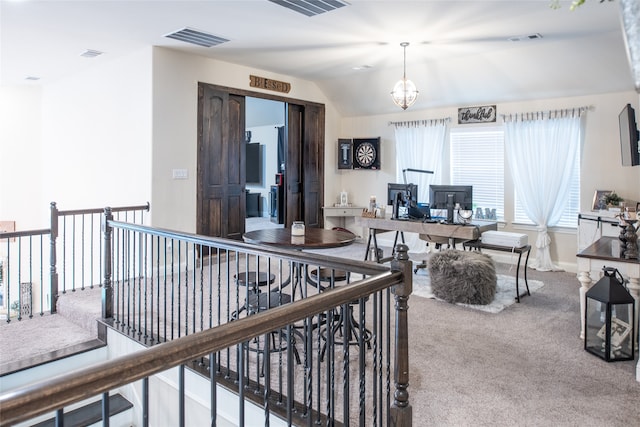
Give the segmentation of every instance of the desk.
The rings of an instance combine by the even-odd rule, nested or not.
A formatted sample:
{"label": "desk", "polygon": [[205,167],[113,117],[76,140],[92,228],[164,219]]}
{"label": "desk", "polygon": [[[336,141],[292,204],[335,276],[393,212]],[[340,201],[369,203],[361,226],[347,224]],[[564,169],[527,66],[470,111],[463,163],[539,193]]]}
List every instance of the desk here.
{"label": "desk", "polygon": [[[578,253],[577,258],[578,279],[581,284],[580,293],[581,327],[580,338],[584,339],[585,319],[585,295],[588,290],[594,283],[590,275],[590,271],[597,270],[601,271],[604,266],[616,268],[625,276],[629,277],[628,290],[635,300],[635,316],[636,320],[635,331],[638,332],[638,318],[640,299],[640,260],[626,259],[619,257],[619,240],[615,237],[601,237],[597,241]],[[640,382],[640,360],[636,370],[636,379]]]}
{"label": "desk", "polygon": [[385,218],[371,218],[359,216],[355,218],[356,225],[369,228],[369,236],[365,256],[365,262],[368,258],[372,241],[377,262],[386,262],[392,258],[379,258],[376,234],[383,232],[394,231],[398,233],[407,232],[412,232],[432,237],[436,237],[459,240],[475,240],[480,238],[482,232],[492,230],[497,230],[497,223],[489,221],[481,221],[477,220],[467,225],[460,224],[428,223],[428,222],[404,220],[396,220]]}

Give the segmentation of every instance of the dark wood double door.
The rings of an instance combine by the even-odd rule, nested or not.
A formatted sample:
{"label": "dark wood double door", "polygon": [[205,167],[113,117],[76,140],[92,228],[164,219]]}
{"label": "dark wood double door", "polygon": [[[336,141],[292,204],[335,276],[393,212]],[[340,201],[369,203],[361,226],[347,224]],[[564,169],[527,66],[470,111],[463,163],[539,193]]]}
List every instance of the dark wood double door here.
{"label": "dark wood double door", "polygon": [[290,226],[294,220],[304,220],[308,227],[323,227],[322,207],[324,196],[324,105],[289,99],[207,84],[199,82],[198,89],[197,212],[196,233],[211,236],[241,239],[245,229],[246,200],[245,195],[245,100],[247,96],[266,98],[286,102],[285,173],[284,177],[285,195],[285,226]]}

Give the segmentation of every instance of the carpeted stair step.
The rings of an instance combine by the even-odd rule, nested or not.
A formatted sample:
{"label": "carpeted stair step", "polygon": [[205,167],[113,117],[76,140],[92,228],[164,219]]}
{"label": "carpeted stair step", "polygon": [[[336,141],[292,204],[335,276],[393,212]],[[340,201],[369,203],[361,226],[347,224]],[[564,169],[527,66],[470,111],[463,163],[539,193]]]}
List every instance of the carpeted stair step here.
{"label": "carpeted stair step", "polygon": [[[102,420],[102,400],[98,400],[64,414],[64,420],[63,425],[76,426],[86,426],[94,424]],[[132,403],[119,394],[109,395],[109,416],[112,417],[133,407]],[[50,418],[31,427],[55,427],[55,418]]]}
{"label": "carpeted stair step", "polygon": [[101,319],[101,306],[102,288],[96,287],[64,292],[60,294],[57,303],[57,314],[62,316],[91,333],[92,335],[97,336],[97,324],[96,319]]}

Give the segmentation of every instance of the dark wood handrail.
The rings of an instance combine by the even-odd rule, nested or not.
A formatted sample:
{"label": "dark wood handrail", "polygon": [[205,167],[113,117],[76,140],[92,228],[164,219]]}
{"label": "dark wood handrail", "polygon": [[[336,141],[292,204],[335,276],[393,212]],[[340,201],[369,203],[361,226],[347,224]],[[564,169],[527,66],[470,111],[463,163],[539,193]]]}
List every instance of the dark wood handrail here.
{"label": "dark wood handrail", "polygon": [[[58,216],[76,215],[85,214],[101,214],[104,212],[104,208],[86,208],[88,209],[66,210],[61,210],[57,211]],[[150,211],[150,205],[148,201],[145,205],[142,205],[110,207],[111,212],[136,211]]]}
{"label": "dark wood handrail", "polygon": [[51,229],[40,229],[36,230],[30,230],[22,231],[6,232],[0,233],[0,239],[10,239],[22,237],[35,236],[46,235],[50,233]]}
{"label": "dark wood handrail", "polygon": [[267,257],[271,256],[290,261],[312,265],[329,265],[333,268],[347,270],[353,272],[371,275],[382,273],[388,270],[386,266],[379,264],[342,258],[318,253],[251,244],[229,239],[175,231],[161,228],[112,220],[108,220],[108,225],[113,228],[148,234],[169,239],[173,239],[197,245],[201,245],[223,250],[239,251],[243,253]]}
{"label": "dark wood handrail", "polygon": [[70,374],[62,375],[45,381],[20,388],[0,395],[0,426],[8,426],[83,400],[87,398],[156,374],[196,359],[251,339],[327,310],[328,307],[336,307],[396,285],[403,283],[404,274],[400,271],[389,271],[385,267],[386,272],[348,285],[340,286],[322,293],[203,331],[85,368]]}

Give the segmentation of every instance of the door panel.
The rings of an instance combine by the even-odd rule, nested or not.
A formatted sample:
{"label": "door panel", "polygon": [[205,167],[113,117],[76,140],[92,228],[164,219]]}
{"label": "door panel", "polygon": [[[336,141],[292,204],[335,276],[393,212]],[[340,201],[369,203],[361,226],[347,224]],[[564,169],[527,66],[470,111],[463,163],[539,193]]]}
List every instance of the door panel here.
{"label": "door panel", "polygon": [[244,97],[230,94],[206,84],[199,84],[198,121],[198,147],[197,220],[196,233],[218,237],[241,238],[244,228],[245,205],[244,190],[244,153],[241,149],[244,142]]}
{"label": "door panel", "polygon": [[324,198],[324,177],[323,173],[324,169],[324,107],[315,105],[306,105],[304,111],[303,178],[303,195],[303,217],[306,224],[311,227],[323,227],[323,216],[321,212]]}
{"label": "door panel", "polygon": [[286,126],[287,130],[286,153],[285,186],[285,199],[286,203],[285,216],[285,227],[290,227],[294,221],[303,220],[302,177],[302,159],[304,142],[303,139],[303,121],[304,109],[301,105],[288,104],[287,109],[287,121]]}

